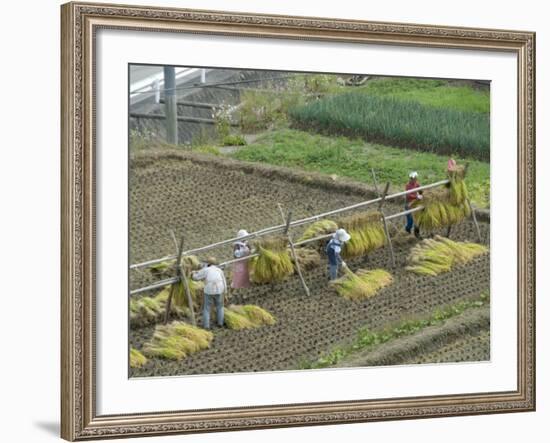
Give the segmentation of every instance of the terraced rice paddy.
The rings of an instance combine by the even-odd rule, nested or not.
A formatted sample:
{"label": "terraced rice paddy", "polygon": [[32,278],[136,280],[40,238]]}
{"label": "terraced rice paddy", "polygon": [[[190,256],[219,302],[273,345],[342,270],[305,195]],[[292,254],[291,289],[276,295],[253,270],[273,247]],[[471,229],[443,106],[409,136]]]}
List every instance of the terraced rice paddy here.
{"label": "terraced rice paddy", "polygon": [[[230,302],[236,304],[254,304],[266,309],[278,319],[274,325],[243,330],[213,329],[214,337],[210,348],[194,353],[179,361],[151,358],[142,366],[130,369],[132,377],[264,371],[298,369],[302,361],[316,359],[336,346],[351,342],[360,328],[379,329],[414,316],[427,316],[436,310],[463,300],[475,298],[489,288],[489,254],[476,257],[472,262],[436,276],[424,276],[405,271],[407,258],[416,241],[413,237],[395,233],[402,230],[403,221],[399,220],[391,230],[395,237],[396,268],[392,270],[387,246],[376,250],[366,257],[348,260],[351,270],[383,268],[391,272],[394,283],[382,289],[373,297],[354,302],[339,296],[329,286],[324,256],[320,266],[303,273],[312,295],[306,296],[296,275],[281,283],[258,285],[232,293]],[[130,262],[134,263],[175,253],[169,230],[185,234],[185,247],[192,248],[233,237],[242,228],[252,231],[281,223],[277,203],[292,211],[295,219],[338,208],[372,198],[373,194],[365,185],[333,180],[326,177],[184,152],[138,153],[131,161],[130,186]],[[403,363],[476,360],[489,354],[488,326],[482,326],[474,339],[465,338],[446,348],[432,349]],[[130,328],[129,341],[132,348],[141,349],[153,334],[154,325]],[[452,239],[476,241],[474,225],[468,220],[453,229]],[[130,288],[136,288],[157,280],[148,270],[130,272]],[[222,260],[231,258],[231,245],[209,252]],[[480,223],[484,243],[489,244],[490,224]],[[403,204],[399,201],[386,207],[388,212],[400,212]],[[292,230],[293,237],[297,239],[302,235],[304,228]],[[475,346],[476,352],[468,352],[470,346]]]}

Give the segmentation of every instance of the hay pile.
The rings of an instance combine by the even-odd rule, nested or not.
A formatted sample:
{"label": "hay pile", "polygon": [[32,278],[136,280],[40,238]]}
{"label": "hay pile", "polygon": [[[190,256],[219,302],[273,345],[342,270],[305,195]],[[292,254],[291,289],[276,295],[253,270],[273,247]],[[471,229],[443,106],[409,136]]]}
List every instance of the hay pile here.
{"label": "hay pile", "polygon": [[382,269],[377,269],[371,270],[361,269],[354,273],[348,269],[345,274],[341,278],[334,280],[330,283],[341,296],[349,300],[358,301],[374,296],[380,289],[389,285],[393,282],[393,278],[390,273]]}
{"label": "hay pile", "polygon": [[[130,327],[141,327],[159,322],[165,316],[166,305],[170,291],[170,286],[167,286],[154,297],[145,297],[130,300]],[[171,316],[180,319],[187,318],[190,314],[183,283],[176,283],[176,288],[171,306]],[[204,283],[188,280],[195,310],[200,304],[199,299],[204,287]]]}
{"label": "hay pile", "polygon": [[441,189],[431,189],[424,192],[422,200],[417,200],[412,203],[411,207],[423,206],[424,209],[414,213],[413,216],[415,224],[424,230],[431,231],[435,229],[451,226],[470,216],[470,207],[466,201],[460,204],[454,204],[451,200],[451,188],[443,188]]}
{"label": "hay pile", "polygon": [[[321,261],[321,257],[318,251],[314,249],[308,248],[295,248],[295,252],[298,263],[302,271],[308,271],[315,268],[319,266]],[[295,267],[294,259],[291,256],[294,267]]]}
{"label": "hay pile", "polygon": [[307,240],[321,236],[330,234],[335,232],[338,228],[337,223],[331,220],[322,219],[315,222],[308,227],[298,241],[299,242]]}
{"label": "hay pile", "polygon": [[[166,261],[149,266],[149,271],[157,278],[169,277],[174,275],[174,268],[175,258],[174,260]],[[194,271],[201,269],[201,263],[197,256],[182,256],[181,263],[184,269],[185,274],[188,276]]]}
{"label": "hay pile", "polygon": [[471,210],[468,201],[468,191],[464,179],[466,171],[464,166],[456,166],[455,169],[448,171],[448,175],[450,182],[449,186],[445,188],[426,190],[423,194],[423,199],[414,201],[411,207],[424,206],[423,210],[414,213],[413,217],[416,225],[425,230],[430,231],[440,228],[452,226],[460,222],[471,215]]}
{"label": "hay pile", "polygon": [[464,242],[455,242],[447,238],[437,236],[433,239],[426,239],[419,243],[412,249],[408,259],[409,264],[405,269],[416,274],[433,276],[450,271],[453,266],[467,263],[477,256],[487,253],[488,249],[486,246],[474,243]]}
{"label": "hay pile", "polygon": [[141,352],[136,349],[132,347],[130,349],[130,367],[135,368],[139,368],[143,366],[147,363],[147,359]]}
{"label": "hay pile", "polygon": [[254,242],[255,248],[260,255],[249,260],[249,264],[250,278],[253,283],[272,283],[282,281],[294,273],[294,268],[292,262],[290,253],[287,247],[287,241],[286,237],[280,236],[267,237]]}
{"label": "hay pile", "polygon": [[[189,278],[187,279],[192,302],[192,308],[196,310],[202,304],[200,299],[203,292],[204,287],[204,283],[201,281],[195,281]],[[177,282],[175,287],[172,304],[175,306],[182,309],[189,308],[186,294],[185,290],[185,286],[183,282]]]}
{"label": "hay pile", "polygon": [[266,325],[272,325],[276,323],[276,319],[272,314],[258,306],[252,305],[231,305],[224,309],[224,322],[229,329],[236,330],[256,328]]}
{"label": "hay pile", "polygon": [[339,222],[339,227],[343,228],[351,235],[351,239],[344,244],[342,254],[344,258],[352,258],[362,256],[385,245],[386,239],[382,219],[383,215],[377,211],[367,211],[358,213],[342,218]]}
{"label": "hay pile", "polygon": [[179,321],[175,321],[166,325],[158,325],[155,329],[153,336],[143,347],[143,352],[145,356],[174,360],[180,360],[191,354],[209,347],[213,338],[213,334],[206,330]]}
{"label": "hay pile", "polygon": [[457,165],[453,169],[448,171],[448,177],[450,181],[449,193],[450,195],[450,200],[452,204],[458,206],[464,204],[468,199],[468,191],[464,180],[466,173],[466,167]]}
{"label": "hay pile", "polygon": [[[169,289],[167,287],[154,297],[145,297],[130,300],[130,323],[131,327],[140,327],[155,323],[161,320],[165,312]],[[185,316],[186,312],[183,310],[178,309],[172,305],[171,314],[179,318]]]}

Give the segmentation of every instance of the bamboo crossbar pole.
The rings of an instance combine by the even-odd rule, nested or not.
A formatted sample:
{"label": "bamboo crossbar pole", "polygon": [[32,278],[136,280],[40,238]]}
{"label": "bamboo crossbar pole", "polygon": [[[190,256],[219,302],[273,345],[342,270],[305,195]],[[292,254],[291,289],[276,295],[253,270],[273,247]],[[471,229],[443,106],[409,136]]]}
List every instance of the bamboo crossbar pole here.
{"label": "bamboo crossbar pole", "polygon": [[140,288],[133,290],[130,291],[130,295],[135,295],[144,292],[159,288],[175,283],[179,281],[179,277],[175,277],[167,279],[166,279],[152,284],[145,287]]}
{"label": "bamboo crossbar pole", "polygon": [[[134,295],[139,293],[148,291],[160,288],[179,281],[178,277],[162,280],[142,288],[140,288],[130,291],[130,295]],[[226,261],[219,264],[218,267],[223,268],[235,263],[251,259],[259,256],[258,252],[244,257],[232,259]],[[320,240],[326,239],[332,237],[333,233],[328,234],[309,239],[294,243],[294,246],[299,246]]]}
{"label": "bamboo crossbar pole", "polygon": [[384,217],[386,221],[389,220],[396,218],[422,210],[425,207],[421,206],[418,206],[418,207],[408,210],[402,211],[402,212],[390,215],[391,216]]}
{"label": "bamboo crossbar pole", "polygon": [[[289,211],[288,216],[286,220],[286,227],[285,231],[290,248],[292,259],[293,257],[295,267],[303,288],[307,296],[310,296],[310,291],[306,283],[302,273],[300,264],[295,250],[295,246],[293,242],[291,233],[289,231],[290,222],[291,222],[292,211]],[[285,221],[285,218],[282,206],[279,202],[278,207],[280,211],[282,220]]]}
{"label": "bamboo crossbar pole", "polygon": [[[242,241],[273,233],[284,231],[286,224],[281,224],[259,230],[242,237],[236,237],[193,249],[184,251],[183,256],[193,254],[229,244],[238,240]],[[361,202],[345,207],[323,213],[294,221],[290,223],[290,228],[295,227],[310,223],[329,216],[377,203],[381,201],[382,197],[377,198]],[[420,191],[447,184],[450,181],[446,179],[435,183],[404,191],[389,195],[384,199],[389,200],[403,196],[411,193]],[[165,257],[131,265],[129,269],[135,269],[150,266],[165,261],[177,259],[175,255]]]}
{"label": "bamboo crossbar pole", "polygon": [[326,234],[309,239],[300,241],[293,244],[296,246],[300,246],[309,243],[325,239],[327,239],[333,236],[335,234],[333,233],[329,233],[331,234]]}

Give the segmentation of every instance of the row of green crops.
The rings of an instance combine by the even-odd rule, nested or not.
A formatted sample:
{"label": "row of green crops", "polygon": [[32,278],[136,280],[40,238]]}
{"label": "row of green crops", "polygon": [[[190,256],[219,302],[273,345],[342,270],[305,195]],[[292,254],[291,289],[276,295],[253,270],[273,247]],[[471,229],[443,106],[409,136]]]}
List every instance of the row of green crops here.
{"label": "row of green crops", "polygon": [[466,112],[451,109],[437,108],[416,102],[389,97],[369,95],[361,92],[351,92],[323,98],[308,104],[289,109],[289,113],[294,125],[302,129],[315,130],[333,135],[338,134],[365,138],[367,141],[443,154],[458,155],[489,161],[490,153],[490,143],[489,114]]}

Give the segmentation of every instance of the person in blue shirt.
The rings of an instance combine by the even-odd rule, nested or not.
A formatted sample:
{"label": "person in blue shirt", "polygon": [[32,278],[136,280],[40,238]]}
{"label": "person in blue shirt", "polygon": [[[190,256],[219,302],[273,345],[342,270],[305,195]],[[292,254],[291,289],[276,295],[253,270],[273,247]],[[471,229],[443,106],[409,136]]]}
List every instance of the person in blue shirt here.
{"label": "person in blue shirt", "polygon": [[346,263],[342,260],[341,254],[342,248],[345,242],[349,241],[351,237],[349,233],[345,229],[339,228],[333,235],[333,236],[327,244],[326,251],[328,259],[329,277],[330,280],[335,280],[338,276],[338,269],[341,267],[346,267]]}

